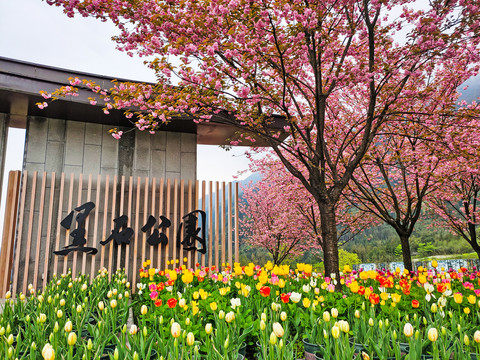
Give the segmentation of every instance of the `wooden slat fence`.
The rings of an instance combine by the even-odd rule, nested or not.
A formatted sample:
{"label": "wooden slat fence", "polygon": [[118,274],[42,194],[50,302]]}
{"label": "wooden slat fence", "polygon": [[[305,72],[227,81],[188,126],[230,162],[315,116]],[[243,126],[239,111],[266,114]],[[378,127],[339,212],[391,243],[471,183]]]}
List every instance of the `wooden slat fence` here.
{"label": "wooden slat fence", "polygon": [[[36,288],[44,287],[54,274],[66,273],[70,268],[74,276],[79,273],[87,273],[93,278],[101,268],[106,267],[110,274],[118,269],[125,269],[134,291],[142,264],[147,259],[151,259],[151,266],[164,269],[177,267],[184,264],[193,268],[197,263],[204,266],[221,268],[226,263],[232,264],[238,260],[238,183],[195,181],[101,175],[65,174],[26,172],[10,172],[3,240],[0,258],[0,297],[9,289],[13,293],[26,292],[29,284]],[[185,225],[179,228],[184,216],[195,210],[206,211],[206,255],[196,251],[185,251],[182,246],[177,247],[177,233],[181,240],[185,235]],[[151,214],[156,220],[155,228],[160,225],[161,214],[171,221],[171,226],[158,230],[167,236],[169,244],[152,246],[146,242],[153,229],[142,233],[141,228],[146,224]],[[99,243],[106,240],[115,228],[114,220],[123,215],[128,217],[127,226],[134,230],[129,244],[117,245],[114,239],[103,246]],[[94,248],[99,251],[94,255],[79,251],[73,251],[66,255],[54,255],[53,251],[63,249],[74,241],[73,235],[81,228],[85,229],[84,237],[87,241],[84,247]],[[77,218],[83,213],[75,211],[70,229],[65,229],[60,224],[74,208],[92,201],[95,205],[84,221],[84,226],[78,226]],[[201,217],[197,212],[198,220],[197,226],[201,227]],[[196,240],[194,246],[203,247]]]}

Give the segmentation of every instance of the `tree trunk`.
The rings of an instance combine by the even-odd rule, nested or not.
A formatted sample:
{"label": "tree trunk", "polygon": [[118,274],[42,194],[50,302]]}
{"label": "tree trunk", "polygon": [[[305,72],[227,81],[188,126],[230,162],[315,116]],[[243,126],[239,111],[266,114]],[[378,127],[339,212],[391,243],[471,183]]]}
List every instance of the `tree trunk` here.
{"label": "tree trunk", "polygon": [[477,241],[477,231],[476,229],[477,225],[472,223],[468,223],[468,229],[470,237],[470,239],[466,239],[469,244],[471,245],[472,249],[476,252],[479,259],[480,261],[480,246]]}
{"label": "tree trunk", "polygon": [[339,257],[338,252],[337,225],[336,221],[335,206],[331,204],[319,204],[319,207],[321,220],[321,224],[324,258],[325,272],[325,276],[332,277],[333,273],[337,283],[335,287],[337,291],[341,290],[339,271]]}
{"label": "tree trunk", "polygon": [[404,267],[409,271],[413,271],[413,267],[410,249],[409,242],[409,235],[403,234],[399,234],[402,250],[403,259]]}

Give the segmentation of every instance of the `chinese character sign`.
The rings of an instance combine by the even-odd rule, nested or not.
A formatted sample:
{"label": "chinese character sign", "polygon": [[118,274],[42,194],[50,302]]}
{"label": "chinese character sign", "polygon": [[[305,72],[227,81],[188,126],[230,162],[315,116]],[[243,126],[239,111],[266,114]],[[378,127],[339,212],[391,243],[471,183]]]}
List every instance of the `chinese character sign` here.
{"label": "chinese character sign", "polygon": [[[99,251],[95,248],[89,247],[85,247],[86,242],[85,235],[86,232],[85,227],[85,221],[90,212],[95,208],[95,204],[92,202],[88,202],[74,209],[78,213],[75,219],[76,224],[76,228],[70,232],[70,235],[73,239],[72,243],[66,246],[61,250],[54,251],[54,255],[67,255],[71,252],[76,251],[80,251],[85,253],[94,255]],[[71,229],[72,225],[74,211],[71,211],[69,215],[62,220],[60,224],[63,227],[68,230]]]}
{"label": "chinese character sign", "polygon": [[[179,224],[177,236],[177,247],[183,246],[185,251],[193,251],[198,250],[201,254],[206,254],[206,213],[201,210],[195,210],[182,217],[183,222]],[[89,254],[94,255],[99,251],[95,248],[91,247],[85,247],[86,242],[85,235],[86,234],[85,223],[86,219],[95,206],[94,202],[88,202],[72,210],[61,222],[60,225],[67,230],[71,229],[75,211],[79,213],[75,218],[76,228],[69,234],[73,238],[72,243],[66,246],[61,250],[54,251],[54,255],[67,255],[71,252],[76,251],[80,251]],[[159,217],[160,221],[159,225],[155,227],[157,220],[154,216],[150,215],[146,223],[141,229],[141,231],[148,234],[147,242],[150,246],[167,245],[169,240],[165,232],[172,224],[170,220],[163,215]],[[128,215],[121,215],[113,220],[114,224],[114,228],[108,238],[99,243],[104,246],[113,241],[117,245],[130,244],[130,240],[134,234],[134,229],[128,226]],[[201,226],[198,226],[200,216]],[[201,248],[196,247],[198,242]],[[183,238],[181,236],[183,227]]]}
{"label": "chinese character sign", "polygon": [[111,232],[111,235],[105,240],[100,242],[101,245],[106,245],[112,240],[114,240],[116,245],[126,244],[130,244],[130,239],[134,233],[134,229],[127,227],[128,217],[129,216],[123,215],[114,219],[114,228]]}
{"label": "chinese character sign", "polygon": [[[189,251],[193,251],[197,250],[204,255],[206,252],[206,238],[205,233],[206,225],[206,213],[201,210],[194,210],[186,215],[181,219],[185,220],[179,226],[179,230],[177,234],[177,247],[184,246],[184,250]],[[198,220],[197,214],[201,215],[201,227],[197,227]],[[183,225],[184,227],[184,232],[183,241],[181,238],[181,230]],[[202,247],[199,250],[196,246],[197,240]],[[201,236],[199,234],[201,230]]]}

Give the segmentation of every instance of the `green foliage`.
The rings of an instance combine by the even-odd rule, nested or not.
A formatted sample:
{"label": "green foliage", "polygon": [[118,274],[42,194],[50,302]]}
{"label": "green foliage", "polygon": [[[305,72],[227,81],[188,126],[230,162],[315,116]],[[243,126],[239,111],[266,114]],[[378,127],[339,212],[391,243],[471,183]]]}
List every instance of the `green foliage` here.
{"label": "green foliage", "polygon": [[242,242],[240,247],[239,256],[239,260],[242,265],[248,264],[248,263],[252,262],[256,264],[264,264],[268,261],[272,261],[273,257],[265,248],[261,247],[255,247],[250,245],[245,242]]}
{"label": "green foliage", "polygon": [[345,265],[361,264],[361,261],[359,257],[356,253],[349,252],[343,249],[339,249],[339,266],[340,270],[344,268]]}
{"label": "green foliage", "polygon": [[431,255],[436,249],[436,247],[430,242],[424,243],[422,242],[418,244],[418,253],[421,257],[425,257]]}
{"label": "green foliage", "polygon": [[395,249],[395,256],[402,256],[402,245],[400,244],[399,243]]}
{"label": "green foliage", "polygon": [[[392,227],[386,224],[383,224],[364,231],[344,246],[345,250],[357,253],[362,263],[378,263],[398,261],[402,261],[402,257],[400,241],[398,235]],[[446,230],[432,226],[431,222],[427,219],[421,219],[417,224],[413,233],[409,240],[411,253],[413,257],[451,255],[455,258],[459,258],[461,254],[469,253],[472,251],[470,245],[463,239]]]}

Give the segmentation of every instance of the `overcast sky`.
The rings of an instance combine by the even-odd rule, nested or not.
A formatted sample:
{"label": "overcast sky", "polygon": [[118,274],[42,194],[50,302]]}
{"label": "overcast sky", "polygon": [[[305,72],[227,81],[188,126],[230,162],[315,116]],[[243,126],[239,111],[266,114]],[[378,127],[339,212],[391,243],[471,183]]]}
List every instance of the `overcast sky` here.
{"label": "overcast sky", "polygon": [[[77,16],[72,19],[63,14],[60,8],[50,6],[40,0],[0,0],[0,56],[68,69],[114,77],[145,81],[155,81],[153,72],[143,65],[143,60],[138,58],[132,58],[123,53],[116,50],[110,38],[118,32],[111,23],[103,23],[94,19]],[[228,152],[216,146],[198,146],[197,173],[197,179],[204,180],[232,181],[239,170],[245,170],[248,166],[248,161],[243,155],[244,149],[240,147]],[[17,156],[17,160],[8,159],[7,168],[21,168],[21,157]],[[14,144],[22,143],[15,139]]]}

